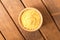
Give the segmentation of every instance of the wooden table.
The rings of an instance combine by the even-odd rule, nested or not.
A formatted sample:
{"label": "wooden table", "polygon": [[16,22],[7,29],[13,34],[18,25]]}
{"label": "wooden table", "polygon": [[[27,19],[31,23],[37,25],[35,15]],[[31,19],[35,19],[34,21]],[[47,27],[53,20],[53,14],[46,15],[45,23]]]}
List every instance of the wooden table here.
{"label": "wooden table", "polygon": [[[0,0],[0,40],[60,40],[60,0]],[[33,32],[27,32],[20,28],[20,26],[18,22],[18,16],[21,10],[22,10],[27,7],[32,7],[36,8],[42,13],[44,20],[42,27],[37,31]]]}

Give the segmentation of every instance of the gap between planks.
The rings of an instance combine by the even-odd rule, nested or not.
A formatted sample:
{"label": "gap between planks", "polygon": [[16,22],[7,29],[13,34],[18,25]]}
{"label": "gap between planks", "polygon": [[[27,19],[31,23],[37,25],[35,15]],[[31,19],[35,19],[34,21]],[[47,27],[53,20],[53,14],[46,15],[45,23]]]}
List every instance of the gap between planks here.
{"label": "gap between planks", "polygon": [[[6,40],[6,39],[2,32],[0,30],[0,36],[1,34],[0,39],[2,40]],[[1,38],[1,36],[2,36],[2,37]]]}

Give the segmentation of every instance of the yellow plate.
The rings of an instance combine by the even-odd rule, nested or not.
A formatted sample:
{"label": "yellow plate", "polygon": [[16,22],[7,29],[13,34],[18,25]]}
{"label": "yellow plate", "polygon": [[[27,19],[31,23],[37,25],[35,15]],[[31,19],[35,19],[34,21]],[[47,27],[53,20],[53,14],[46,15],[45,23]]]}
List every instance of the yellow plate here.
{"label": "yellow plate", "polygon": [[41,26],[43,22],[43,18],[41,12],[40,12],[35,8],[34,8],[28,7],[30,8],[26,8],[21,11],[18,17],[18,21],[22,29],[26,30],[24,31],[29,31],[30,32],[38,30]]}

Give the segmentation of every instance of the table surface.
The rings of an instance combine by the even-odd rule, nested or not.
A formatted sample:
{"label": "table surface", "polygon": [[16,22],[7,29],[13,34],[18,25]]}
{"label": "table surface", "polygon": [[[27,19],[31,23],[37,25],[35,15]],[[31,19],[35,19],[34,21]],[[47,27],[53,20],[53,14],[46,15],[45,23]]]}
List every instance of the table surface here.
{"label": "table surface", "polygon": [[[60,40],[60,0],[0,0],[0,40]],[[38,30],[34,32],[27,32],[20,28],[20,26],[18,22],[18,16],[21,10],[22,10],[27,7],[33,7],[38,9],[42,14],[44,21],[42,27]]]}

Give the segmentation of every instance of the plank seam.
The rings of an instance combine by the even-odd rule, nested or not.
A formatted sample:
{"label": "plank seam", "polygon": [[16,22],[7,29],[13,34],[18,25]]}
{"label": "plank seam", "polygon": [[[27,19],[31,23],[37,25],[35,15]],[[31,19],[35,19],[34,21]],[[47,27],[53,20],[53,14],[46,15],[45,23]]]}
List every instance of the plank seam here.
{"label": "plank seam", "polygon": [[46,40],[45,36],[42,34],[41,30],[38,30],[44,39],[45,40]]}
{"label": "plank seam", "polygon": [[43,4],[50,15],[54,23],[59,31],[60,31],[60,30],[54,19],[52,15],[45,4],[43,1],[43,0],[40,1],[43,3]]}
{"label": "plank seam", "polygon": [[6,40],[6,39],[2,32],[0,30],[0,33],[4,39],[5,40]]}
{"label": "plank seam", "polygon": [[26,7],[22,1],[23,0],[20,0],[20,1],[24,7],[25,9]]}
{"label": "plank seam", "polygon": [[17,29],[24,39],[25,40],[26,40],[22,33],[21,32],[13,19],[6,8],[2,2],[3,1],[0,1],[2,5],[6,11],[9,16],[13,22]]}

